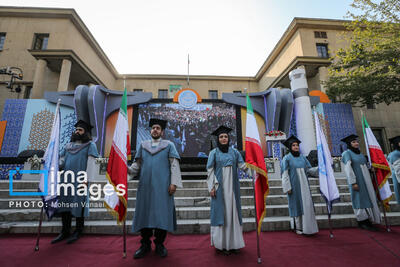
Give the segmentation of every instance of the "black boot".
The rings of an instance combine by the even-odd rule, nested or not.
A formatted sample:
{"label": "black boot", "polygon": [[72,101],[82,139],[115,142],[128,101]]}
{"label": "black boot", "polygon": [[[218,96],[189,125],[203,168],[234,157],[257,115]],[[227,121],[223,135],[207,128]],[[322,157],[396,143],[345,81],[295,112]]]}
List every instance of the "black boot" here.
{"label": "black boot", "polygon": [[163,244],[157,244],[156,247],[156,254],[157,254],[161,257],[166,257],[168,255],[168,251],[167,250]]}
{"label": "black boot", "polygon": [[70,236],[71,222],[71,215],[69,212],[65,212],[61,214],[62,220],[62,230],[60,234],[54,239],[51,242],[51,244],[54,244],[59,242],[69,237]]}
{"label": "black boot", "polygon": [[366,220],[360,221],[358,221],[358,224],[359,228],[366,230],[372,231],[376,231],[376,228],[372,226],[371,222],[367,219]]}
{"label": "black boot", "polygon": [[66,233],[62,231],[58,236],[51,241],[51,244],[54,244],[64,240],[64,239],[68,238],[70,234],[68,233]]}
{"label": "black boot", "polygon": [[367,220],[366,224],[368,228],[369,231],[378,231],[378,228],[375,227],[370,220]]}
{"label": "black boot", "polygon": [[369,220],[364,220],[362,221],[357,221],[359,229],[360,228],[366,230],[367,229],[366,222],[367,221]]}
{"label": "black boot", "polygon": [[136,251],[133,257],[135,259],[143,258],[147,253],[151,251],[151,243],[150,238],[152,237],[153,233],[153,229],[148,228],[144,228],[139,232],[141,232],[141,236],[142,238],[140,242],[141,242],[141,247],[137,250]]}
{"label": "black boot", "polygon": [[167,250],[163,244],[165,240],[167,235],[167,231],[165,230],[155,228],[154,233],[155,237],[154,241],[156,248],[155,253],[161,257],[165,257],[168,255],[168,251]]}
{"label": "black boot", "polygon": [[133,257],[135,259],[143,258],[147,253],[151,251],[151,245],[149,244],[142,244],[140,248],[137,250],[136,251]]}
{"label": "black boot", "polygon": [[76,229],[69,239],[68,237],[67,244],[71,244],[75,242],[82,236],[84,225],[84,217],[76,217]]}

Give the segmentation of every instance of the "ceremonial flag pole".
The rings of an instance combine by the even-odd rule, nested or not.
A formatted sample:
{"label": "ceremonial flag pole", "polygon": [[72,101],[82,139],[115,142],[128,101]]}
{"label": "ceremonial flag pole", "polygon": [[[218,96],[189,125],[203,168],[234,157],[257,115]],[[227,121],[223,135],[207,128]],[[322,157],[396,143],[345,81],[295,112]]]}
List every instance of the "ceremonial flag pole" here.
{"label": "ceremonial flag pole", "polygon": [[[127,179],[128,161],[130,154],[129,129],[127,107],[127,91],[124,79],[124,87],[125,87],[115,128],[113,138],[107,169],[106,175],[108,182],[112,187],[113,191],[106,195],[104,201],[106,207],[117,220],[117,224],[122,224],[123,228],[123,258],[126,258],[126,220],[128,197],[128,186]],[[120,190],[122,188],[125,190],[122,194]]]}
{"label": "ceremonial flag pole", "polygon": [[318,162],[319,180],[320,190],[321,194],[325,200],[328,214],[328,221],[330,232],[330,238],[333,238],[333,234],[331,221],[332,205],[336,202],[340,200],[339,190],[336,183],[332,166],[333,162],[325,135],[321,127],[319,120],[318,115],[314,107],[314,115],[316,131]]}
{"label": "ceremonial flag pole", "polygon": [[[126,249],[126,217],[125,215],[123,222],[123,258],[126,258],[127,254]],[[129,151],[127,154],[128,159],[127,160],[129,159],[130,151],[129,135],[129,131],[128,129],[127,142],[127,150]],[[127,99],[126,84],[126,80],[124,76],[124,95],[126,98],[126,112],[127,110]],[[128,190],[127,181],[126,179],[126,190]],[[126,211],[125,211],[127,214],[127,204],[126,207]],[[128,124],[128,128],[129,130],[129,126]],[[123,103],[123,100],[122,101]],[[122,106],[122,103],[121,104]],[[127,201],[127,198],[126,199]]]}
{"label": "ceremonial flag pole", "polygon": [[262,151],[259,133],[251,102],[251,101],[246,89],[245,88],[247,105],[246,127],[245,150],[245,159],[246,165],[252,172],[254,192],[255,217],[256,221],[257,249],[258,260],[257,261],[260,265],[262,261],[260,253],[259,241],[259,237],[261,230],[262,222],[266,213],[266,198],[269,192],[269,188],[266,168],[263,151]]}
{"label": "ceremonial flag pole", "polygon": [[189,53],[188,55],[187,70],[188,71],[187,78],[187,84],[189,88],[189,76],[190,78],[189,74],[189,70],[190,64]]}
{"label": "ceremonial flag pole", "polygon": [[126,252],[126,217],[123,222],[123,258],[126,258],[127,253]]}
{"label": "ceremonial flag pole", "polygon": [[39,246],[40,238],[43,216],[44,210],[47,216],[50,221],[56,212],[58,200],[57,195],[57,189],[58,179],[57,175],[59,167],[59,154],[60,132],[61,124],[60,107],[61,99],[58,99],[53,122],[52,127],[50,139],[45,153],[43,157],[44,161],[44,166],[43,170],[47,173],[41,173],[38,191],[41,193],[42,201],[43,205],[41,209],[39,221],[37,238],[35,247],[34,251],[39,251]]}
{"label": "ceremonial flag pole", "polygon": [[43,210],[44,210],[43,206],[42,206],[40,214],[38,229],[37,238],[35,247],[35,251],[39,251],[39,246],[40,238],[41,230],[43,215]]}
{"label": "ceremonial flag pole", "polygon": [[[258,259],[257,260],[258,264],[261,264],[262,262],[260,251],[259,239],[259,235],[258,231],[259,227],[259,223],[257,219],[257,212],[256,212],[255,213],[255,219],[256,231],[257,249],[257,255]],[[255,174],[252,170],[252,175],[253,193],[253,198],[255,209],[257,211],[256,197],[255,188]]]}
{"label": "ceremonial flag pole", "polygon": [[365,144],[368,157],[369,164],[369,168],[371,168],[373,178],[376,188],[377,194],[383,210],[384,218],[386,229],[389,233],[391,230],[387,220],[386,209],[389,209],[389,202],[392,196],[388,180],[391,174],[391,170],[387,161],[380,146],[367,122],[366,118],[362,110],[360,110],[361,114],[362,124]]}

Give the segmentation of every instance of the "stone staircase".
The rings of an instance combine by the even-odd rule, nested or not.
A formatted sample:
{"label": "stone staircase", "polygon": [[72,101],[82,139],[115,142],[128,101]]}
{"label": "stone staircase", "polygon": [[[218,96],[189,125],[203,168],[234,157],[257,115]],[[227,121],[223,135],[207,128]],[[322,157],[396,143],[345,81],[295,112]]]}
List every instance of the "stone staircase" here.
{"label": "stone staircase", "polygon": [[[178,223],[177,234],[209,233],[210,227],[210,201],[205,180],[196,179],[197,172],[192,180],[183,180],[183,189],[178,189],[175,195],[175,201]],[[36,233],[40,214],[40,208],[41,198],[35,197],[9,196],[9,181],[0,181],[0,233]],[[269,180],[270,193],[267,199],[267,213],[262,225],[262,231],[290,230],[292,219],[288,216],[287,197],[282,193],[281,180]],[[115,220],[109,213],[103,205],[103,199],[91,201],[90,217],[85,220],[85,232],[100,234],[122,234],[122,227],[117,225]],[[333,206],[332,224],[333,228],[352,227],[357,225],[351,205],[350,195],[345,177],[338,176],[336,180],[340,191],[341,201]],[[252,181],[248,180],[241,180],[241,199],[244,231],[250,231],[255,229]],[[325,203],[319,192],[318,178],[309,178],[310,185],[318,222],[319,228],[328,228],[328,222]],[[130,228],[135,207],[137,181],[129,181],[128,188],[128,212],[126,225]],[[13,181],[13,191],[36,192],[38,185],[38,181]],[[59,218],[55,218],[51,221],[44,220],[42,226],[42,233],[58,233],[61,229],[61,222]],[[387,213],[390,225],[400,225],[400,206],[391,201],[391,211]],[[105,180],[93,182],[105,185]]]}

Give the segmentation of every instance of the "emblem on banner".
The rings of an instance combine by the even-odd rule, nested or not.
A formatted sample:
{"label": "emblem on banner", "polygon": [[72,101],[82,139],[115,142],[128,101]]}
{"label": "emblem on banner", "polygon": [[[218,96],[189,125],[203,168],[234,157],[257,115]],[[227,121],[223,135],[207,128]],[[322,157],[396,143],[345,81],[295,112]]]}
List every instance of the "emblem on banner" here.
{"label": "emblem on banner", "polygon": [[201,98],[199,94],[194,90],[189,88],[185,88],[176,93],[176,94],[174,97],[174,102],[178,102],[180,106],[184,108],[185,109],[190,109],[194,107],[197,103],[201,102]]}

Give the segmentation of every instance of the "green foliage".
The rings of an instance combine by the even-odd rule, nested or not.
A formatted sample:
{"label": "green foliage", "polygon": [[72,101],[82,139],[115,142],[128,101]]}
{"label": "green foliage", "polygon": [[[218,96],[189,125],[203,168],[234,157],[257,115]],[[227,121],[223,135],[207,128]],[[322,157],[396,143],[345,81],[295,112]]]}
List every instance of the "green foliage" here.
{"label": "green foliage", "polygon": [[352,21],[345,24],[348,31],[342,35],[346,43],[346,47],[337,51],[332,64],[329,68],[329,79],[325,82],[328,96],[332,99],[337,99],[342,102],[363,105],[376,103],[389,103],[400,101],[400,0],[394,0],[375,1],[363,0],[354,0],[351,6],[362,13],[361,15],[356,15],[352,13],[348,14]]}

